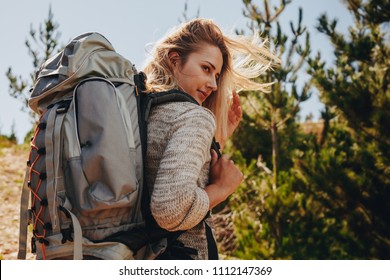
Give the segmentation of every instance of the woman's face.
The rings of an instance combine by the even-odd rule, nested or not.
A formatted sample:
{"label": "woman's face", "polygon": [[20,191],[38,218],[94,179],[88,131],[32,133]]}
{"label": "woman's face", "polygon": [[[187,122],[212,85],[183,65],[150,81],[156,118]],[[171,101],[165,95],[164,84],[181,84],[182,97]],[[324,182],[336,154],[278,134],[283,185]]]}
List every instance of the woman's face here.
{"label": "woman's face", "polygon": [[207,44],[202,44],[198,51],[191,53],[187,58],[186,62],[183,64],[180,59],[174,60],[174,75],[179,88],[190,95],[200,104],[204,102],[212,92],[217,90],[217,81],[221,72],[223,61],[222,53],[218,47]]}

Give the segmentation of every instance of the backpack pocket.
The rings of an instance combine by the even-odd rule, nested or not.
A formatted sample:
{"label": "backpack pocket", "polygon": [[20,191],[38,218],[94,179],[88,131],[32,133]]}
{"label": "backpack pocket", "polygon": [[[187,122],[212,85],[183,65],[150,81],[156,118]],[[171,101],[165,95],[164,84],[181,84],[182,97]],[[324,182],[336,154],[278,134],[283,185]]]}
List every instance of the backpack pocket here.
{"label": "backpack pocket", "polygon": [[109,223],[109,219],[114,217],[121,220],[121,216],[130,217],[137,207],[139,188],[136,171],[137,166],[132,128],[128,126],[132,121],[126,118],[130,115],[121,113],[125,106],[114,85],[109,81],[99,78],[82,81],[75,89],[74,96],[75,125],[80,152],[80,156],[68,159],[68,171],[66,175],[71,182],[67,185],[73,188],[73,204],[83,216],[93,217]]}

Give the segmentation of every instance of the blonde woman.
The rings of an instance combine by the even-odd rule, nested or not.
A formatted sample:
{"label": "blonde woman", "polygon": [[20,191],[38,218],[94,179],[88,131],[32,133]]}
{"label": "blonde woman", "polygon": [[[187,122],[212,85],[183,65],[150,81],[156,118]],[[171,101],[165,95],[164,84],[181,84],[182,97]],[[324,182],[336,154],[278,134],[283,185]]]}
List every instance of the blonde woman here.
{"label": "blonde woman", "polygon": [[[187,102],[174,102],[156,106],[151,112],[148,124],[148,138],[146,163],[147,185],[151,195],[150,208],[154,219],[161,228],[171,232],[183,232],[177,240],[186,249],[191,259],[219,259],[212,231],[212,218],[207,213],[235,191],[243,179],[243,174],[227,156],[217,157],[216,151],[209,151],[214,136],[222,148],[239,124],[242,117],[242,110],[237,92],[242,89],[266,91],[268,85],[260,84],[251,80],[266,71],[277,58],[272,55],[258,38],[235,37],[231,38],[223,34],[220,29],[213,21],[205,19],[195,19],[180,26],[154,46],[152,57],[143,70],[147,77],[147,92],[156,92],[176,89],[186,93],[194,98],[198,104]],[[181,258],[172,253],[168,258]]]}

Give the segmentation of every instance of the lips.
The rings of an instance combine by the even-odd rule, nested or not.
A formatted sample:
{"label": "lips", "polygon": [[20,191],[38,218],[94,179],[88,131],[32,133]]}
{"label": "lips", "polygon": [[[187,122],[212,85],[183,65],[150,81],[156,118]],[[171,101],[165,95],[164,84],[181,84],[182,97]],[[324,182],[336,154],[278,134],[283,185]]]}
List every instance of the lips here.
{"label": "lips", "polygon": [[193,93],[196,95],[192,96],[197,100],[199,104],[201,104],[208,98],[211,93],[210,91],[205,91],[198,89],[197,88],[196,92]]}
{"label": "lips", "polygon": [[206,92],[201,90],[197,90],[205,97],[203,98],[207,98],[209,94]]}

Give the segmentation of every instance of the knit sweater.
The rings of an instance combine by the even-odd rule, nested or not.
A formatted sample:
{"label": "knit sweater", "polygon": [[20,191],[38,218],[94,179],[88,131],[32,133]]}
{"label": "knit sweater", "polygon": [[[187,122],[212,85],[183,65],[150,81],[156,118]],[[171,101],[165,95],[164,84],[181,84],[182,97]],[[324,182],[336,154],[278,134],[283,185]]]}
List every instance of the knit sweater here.
{"label": "knit sweater", "polygon": [[148,124],[148,136],[146,164],[147,185],[151,194],[151,211],[159,226],[169,231],[186,230],[178,239],[186,246],[198,250],[198,254],[195,259],[208,259],[207,242],[205,231],[205,221],[211,226],[211,218],[204,219],[209,209],[209,198],[204,189],[209,182],[209,175],[211,155],[210,148],[215,131],[215,119],[212,112],[198,105],[188,102],[175,102],[159,105],[152,109]]}

